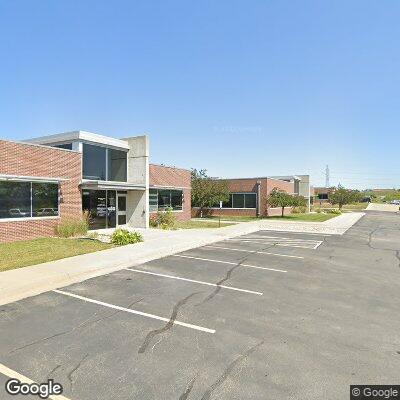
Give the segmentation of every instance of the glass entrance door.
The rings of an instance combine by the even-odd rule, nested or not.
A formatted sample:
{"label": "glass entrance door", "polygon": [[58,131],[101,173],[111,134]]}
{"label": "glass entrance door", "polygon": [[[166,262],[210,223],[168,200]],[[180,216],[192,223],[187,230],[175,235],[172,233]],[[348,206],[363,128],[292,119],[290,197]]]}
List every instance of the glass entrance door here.
{"label": "glass entrance door", "polygon": [[116,191],[112,190],[108,190],[107,193],[107,227],[110,228],[115,228],[116,226]]}
{"label": "glass entrance door", "polygon": [[127,207],[127,198],[126,194],[122,194],[118,193],[117,196],[117,224],[120,225],[125,225],[127,222],[127,217],[126,213]]}
{"label": "glass entrance door", "polygon": [[98,190],[84,189],[82,193],[82,205],[83,211],[89,212],[89,229],[93,229],[116,228],[116,190]]}

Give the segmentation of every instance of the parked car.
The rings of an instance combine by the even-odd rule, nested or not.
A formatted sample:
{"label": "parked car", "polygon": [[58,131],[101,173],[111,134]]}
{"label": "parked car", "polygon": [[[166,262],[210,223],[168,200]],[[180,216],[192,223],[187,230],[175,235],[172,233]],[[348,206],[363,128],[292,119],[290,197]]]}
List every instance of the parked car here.
{"label": "parked car", "polygon": [[43,209],[39,209],[36,213],[37,216],[53,216],[58,215],[58,210],[54,208],[41,208]]}
{"label": "parked car", "polygon": [[393,200],[392,199],[391,204],[396,205],[400,205],[400,200]]}
{"label": "parked car", "polygon": [[22,211],[21,210],[17,208],[12,208],[14,209],[10,209],[9,212],[10,217],[14,217],[12,218],[19,217],[28,217],[30,216],[30,212]]}

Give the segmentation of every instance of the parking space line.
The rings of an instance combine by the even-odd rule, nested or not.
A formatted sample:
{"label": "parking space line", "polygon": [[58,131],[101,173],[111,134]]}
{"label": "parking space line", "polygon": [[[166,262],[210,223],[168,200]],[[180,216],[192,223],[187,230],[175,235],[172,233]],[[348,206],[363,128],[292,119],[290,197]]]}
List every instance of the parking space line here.
{"label": "parking space line", "polygon": [[263,254],[276,256],[292,258],[300,259],[304,259],[305,258],[301,256],[289,255],[276,253],[261,251],[255,251],[240,249],[225,247],[216,246],[210,245],[206,245],[202,247],[221,249],[243,252],[258,254]]}
{"label": "parking space line", "polygon": [[243,267],[247,267],[252,268],[265,270],[277,272],[287,273],[287,271],[286,270],[276,269],[245,264],[241,264],[233,262],[224,261],[211,259],[206,258],[202,258],[190,256],[181,255],[175,254],[177,255],[171,255],[174,257],[178,257],[192,259],[211,262],[218,263],[233,265],[239,265]]}
{"label": "parking space line", "polygon": [[310,243],[298,241],[281,241],[283,242],[267,240],[259,239],[225,239],[228,241],[247,243],[262,244],[269,244],[277,246],[290,247],[294,247],[308,249],[316,249],[322,242],[315,243]]}
{"label": "parking space line", "polygon": [[262,294],[264,293],[255,291],[228,286],[212,283],[184,278],[170,275],[162,274],[146,271],[128,268],[125,268],[126,270],[139,273],[157,276],[167,278],[185,281],[188,282],[200,284],[210,286],[219,287],[224,289],[228,289],[236,291],[242,292],[259,295],[264,295]]}
{"label": "parking space line", "polygon": [[309,241],[319,241],[319,240],[303,238],[295,237],[287,237],[273,236],[255,235],[251,236],[249,235],[247,236],[241,236],[244,238],[248,237],[246,238],[263,239],[265,238],[270,239],[275,239],[288,240],[292,240]]}
{"label": "parking space line", "polygon": [[[170,318],[167,318],[152,314],[143,312],[136,310],[123,307],[100,301],[86,297],[78,295],[72,293],[59,290],[53,290],[53,292],[78,299],[88,302],[114,309],[141,316],[166,322],[170,322]],[[196,330],[205,332],[210,333],[215,333],[215,330],[175,320],[172,324],[178,325]]]}
{"label": "parking space line", "polygon": [[[21,374],[11,369],[0,363],[0,372],[1,374],[13,379],[16,379],[23,383],[30,384],[36,383],[41,384],[37,382],[36,382]],[[71,400],[66,397],[61,395],[51,395],[47,398],[54,400]],[[11,394],[10,397],[12,396]]]}

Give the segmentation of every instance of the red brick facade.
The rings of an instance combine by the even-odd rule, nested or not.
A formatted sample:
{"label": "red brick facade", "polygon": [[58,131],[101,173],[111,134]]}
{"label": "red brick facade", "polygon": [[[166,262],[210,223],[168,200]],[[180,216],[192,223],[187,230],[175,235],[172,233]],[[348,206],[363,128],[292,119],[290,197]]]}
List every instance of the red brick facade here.
{"label": "red brick facade", "polygon": [[55,228],[62,218],[76,218],[82,215],[81,193],[79,187],[82,177],[82,154],[75,152],[50,147],[0,140],[0,175],[4,175],[55,178],[66,179],[60,182],[60,217],[48,217],[10,221],[0,219],[0,243],[53,235]]}
{"label": "red brick facade", "polygon": [[[274,188],[277,188],[285,191],[289,193],[294,193],[294,183],[270,178],[248,178],[244,179],[227,179],[230,193],[238,193],[249,192],[258,193],[258,182],[260,186],[260,216],[270,216],[281,215],[281,208],[267,208],[266,198]],[[249,216],[256,216],[257,212],[256,209],[225,208],[221,209],[212,209],[208,212],[212,215]],[[192,215],[195,216],[199,216],[199,209],[194,208]],[[291,208],[285,209],[285,214],[291,213]]]}
{"label": "red brick facade", "polygon": [[[150,188],[164,188],[171,189],[175,188],[179,189],[183,189],[183,195],[184,197],[182,206],[183,210],[174,212],[178,220],[187,220],[191,218],[191,172],[188,170],[179,168],[162,166],[153,164],[149,164],[149,182]],[[156,213],[150,213],[150,215],[154,215]]]}

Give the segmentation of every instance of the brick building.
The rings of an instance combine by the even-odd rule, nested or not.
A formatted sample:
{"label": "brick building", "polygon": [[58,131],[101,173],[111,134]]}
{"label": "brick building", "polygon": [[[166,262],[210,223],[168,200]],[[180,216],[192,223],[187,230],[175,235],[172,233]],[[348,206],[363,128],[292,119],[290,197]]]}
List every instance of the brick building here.
{"label": "brick building", "polygon": [[159,165],[149,164],[149,194],[150,216],[154,215],[158,210],[162,211],[168,208],[172,208],[178,220],[186,220],[191,218],[191,171],[184,169]]}
{"label": "brick building", "polygon": [[98,229],[128,226],[136,228],[147,228],[149,224],[150,211],[164,210],[168,207],[172,207],[179,220],[189,219],[191,212],[190,171],[177,168],[149,165],[149,141],[147,136],[142,136],[118,139],[83,131],[75,131],[32,139],[26,142],[0,141],[0,242],[28,239],[37,237],[54,235],[55,227],[64,219],[81,218],[83,210],[90,212],[90,229]]}
{"label": "brick building", "polygon": [[[228,184],[230,195],[229,201],[222,204],[222,208],[214,207],[206,212],[212,215],[241,216],[270,216],[281,215],[281,208],[272,208],[267,205],[266,198],[274,188],[285,191],[291,194],[300,194],[298,188],[300,187],[297,182],[299,178],[296,175],[290,178],[286,176],[280,179],[273,177],[245,178],[231,179],[224,179]],[[192,216],[199,216],[199,208],[193,208]],[[289,207],[284,210],[286,214],[290,213],[291,209]]]}
{"label": "brick building", "polygon": [[81,216],[82,208],[80,185],[82,177],[82,155],[78,152],[37,145],[0,140],[0,242],[4,242],[53,235],[55,229],[61,218]]}

